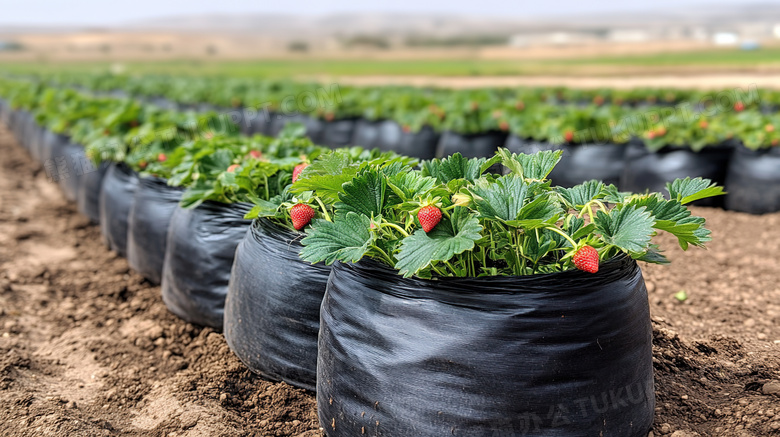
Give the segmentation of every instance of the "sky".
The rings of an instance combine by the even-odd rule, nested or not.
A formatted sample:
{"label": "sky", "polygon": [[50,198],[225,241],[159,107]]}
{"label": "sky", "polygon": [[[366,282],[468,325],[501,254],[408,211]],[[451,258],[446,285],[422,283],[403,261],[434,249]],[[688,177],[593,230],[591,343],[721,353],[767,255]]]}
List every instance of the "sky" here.
{"label": "sky", "polygon": [[149,18],[217,13],[226,14],[267,13],[284,13],[306,15],[325,15],[334,13],[359,12],[444,13],[458,15],[492,16],[512,18],[524,18],[560,16],[570,17],[579,14],[589,14],[652,11],[674,13],[682,8],[694,9],[699,6],[718,4],[744,4],[747,0],[631,0],[627,1],[605,0],[555,0],[551,1],[527,0],[396,0],[384,3],[370,1],[340,0],[313,1],[299,0],[268,1],[260,0],[197,0],[175,1],[153,0],[114,1],[108,0],[74,0],[66,1],[44,0],[0,0],[0,22],[4,25],[88,25],[95,26],[119,24]]}

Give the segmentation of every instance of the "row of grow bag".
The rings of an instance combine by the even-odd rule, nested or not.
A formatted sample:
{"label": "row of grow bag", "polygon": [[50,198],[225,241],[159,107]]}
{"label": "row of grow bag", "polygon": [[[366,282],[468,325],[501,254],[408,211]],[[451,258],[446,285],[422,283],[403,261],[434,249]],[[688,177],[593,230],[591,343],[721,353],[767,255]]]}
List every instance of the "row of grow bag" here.
{"label": "row of grow bag", "polygon": [[[219,220],[231,214],[205,204],[192,210],[174,209],[167,237],[166,264],[174,257],[188,266],[178,273],[211,295],[194,293],[179,301],[164,289],[163,297],[175,313],[197,324],[215,325],[214,320],[192,318],[204,310],[213,317],[221,299],[227,298],[225,333],[230,346],[250,368],[271,379],[283,380],[308,389],[318,388],[320,417],[328,435],[439,435],[443,432],[465,433],[518,432],[529,427],[558,435],[580,435],[583,430],[605,430],[615,435],[644,435],[651,425],[653,406],[649,319],[646,292],[636,263],[621,258],[604,266],[597,278],[572,271],[564,276],[532,277],[518,283],[516,278],[435,282],[403,279],[370,261],[355,265],[338,264],[333,268],[305,263],[298,258],[300,237],[260,219],[242,229],[227,296],[213,292],[221,287],[214,275],[227,274],[232,254],[229,248],[211,260],[197,255],[207,248],[213,252],[231,225]],[[154,209],[169,202],[157,193],[168,191],[151,179],[145,181],[121,164],[110,165],[101,189],[101,221],[113,222],[132,215],[139,198]],[[573,415],[565,426],[545,420],[550,404],[565,408],[561,400],[586,398],[622,384],[631,392],[631,404]],[[122,225],[107,236],[116,243],[121,237]],[[592,343],[594,336],[601,338],[599,348],[581,346]],[[568,317],[566,326],[561,326],[561,313]],[[604,318],[604,308],[615,314]],[[127,238],[134,239],[131,223]],[[163,266],[163,284],[169,271]],[[572,305],[585,300],[591,306]],[[241,223],[242,213],[233,217]],[[470,320],[464,327],[458,320]],[[323,326],[320,333],[320,306]]]}
{"label": "row of grow bag", "polygon": [[[649,316],[645,286],[635,261],[620,256],[604,263],[596,276],[576,271],[533,276],[427,280],[401,278],[394,271],[368,260],[355,264],[336,263],[333,268],[305,263],[298,258],[300,234],[285,231],[260,218],[250,228],[242,213],[233,217],[241,230],[225,245],[220,239],[234,227],[217,218],[231,216],[205,203],[194,209],[171,208],[177,196],[155,181],[142,179],[121,164],[112,164],[101,187],[101,220],[108,223],[125,217],[124,233],[119,225],[113,240],[146,236],[131,229],[146,218],[162,222],[169,217],[168,212],[136,210],[145,205],[163,205],[171,214],[165,249],[162,274],[164,300],[175,313],[197,324],[222,325],[221,319],[192,318],[192,314],[214,316],[228,298],[224,324],[229,345],[250,368],[272,379],[282,380],[310,389],[317,385],[320,422],[329,435],[489,435],[494,432],[565,436],[590,435],[645,436],[652,422],[653,398]],[[173,276],[198,282],[182,296],[165,292],[171,262],[185,265]],[[614,401],[614,393],[627,393],[618,401]],[[156,194],[172,194],[171,199]]]}

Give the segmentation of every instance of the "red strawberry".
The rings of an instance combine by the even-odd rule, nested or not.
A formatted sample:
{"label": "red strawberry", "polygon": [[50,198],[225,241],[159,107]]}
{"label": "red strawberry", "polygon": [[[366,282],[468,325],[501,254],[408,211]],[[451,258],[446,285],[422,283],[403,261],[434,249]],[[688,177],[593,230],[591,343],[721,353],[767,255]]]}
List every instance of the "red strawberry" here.
{"label": "red strawberry", "polygon": [[165,162],[167,160],[167,156],[163,153],[159,153],[157,158],[159,162]]}
{"label": "red strawberry", "polygon": [[238,164],[233,164],[227,168],[227,172],[233,173],[234,171],[240,167],[240,165]]}
{"label": "red strawberry", "polygon": [[140,162],[139,163],[139,168],[143,170],[144,169],[146,168],[148,164],[147,163],[146,161],[142,161]]}
{"label": "red strawberry", "polygon": [[507,131],[509,130],[509,126],[508,122],[504,121],[501,121],[499,124],[499,129],[503,131]]}
{"label": "red strawberry", "polygon": [[408,133],[412,130],[411,129],[408,125],[404,125],[403,124],[402,129],[404,133]]}
{"label": "red strawberry", "polygon": [[574,133],[571,131],[567,131],[564,133],[564,137],[566,141],[567,142],[572,142],[574,138]]}
{"label": "red strawberry", "polygon": [[664,127],[660,127],[656,130],[656,134],[659,136],[664,136],[667,132],[666,128]]}
{"label": "red strawberry", "polygon": [[251,150],[250,149],[249,154],[252,158],[258,159],[262,157],[262,153],[260,151],[256,150]]}
{"label": "red strawberry", "polygon": [[316,215],[314,210],[310,205],[300,203],[293,206],[290,210],[290,215],[293,225],[296,230],[300,230],[304,228],[312,219]]}
{"label": "red strawberry", "polygon": [[293,170],[292,179],[293,184],[298,178],[300,174],[309,164],[303,163],[302,164],[296,165]]}
{"label": "red strawberry", "polygon": [[522,111],[525,107],[525,106],[524,102],[520,101],[519,101],[515,104],[515,108],[519,111]]}
{"label": "red strawberry", "polygon": [[576,267],[577,268],[586,272],[593,273],[598,272],[599,266],[599,256],[596,250],[592,247],[586,245],[581,248],[573,255],[572,260]]}
{"label": "red strawberry", "polygon": [[708,122],[705,120],[701,120],[699,123],[699,127],[703,129],[706,129],[708,126]]}
{"label": "red strawberry", "polygon": [[765,127],[765,131],[768,133],[774,132],[775,130],[775,129],[774,125],[770,124],[767,124]]}
{"label": "red strawberry", "polygon": [[442,216],[441,210],[435,206],[429,205],[420,209],[417,215],[419,221],[423,229],[426,233],[431,231],[441,220]]}
{"label": "red strawberry", "polygon": [[745,106],[743,102],[739,101],[734,104],[734,110],[738,112],[740,112],[744,110],[745,108]]}
{"label": "red strawberry", "polygon": [[336,118],[335,117],[334,113],[330,112],[328,112],[324,114],[324,119],[327,121],[332,121]]}
{"label": "red strawberry", "polygon": [[604,102],[604,98],[600,95],[596,95],[593,99],[593,103],[599,106],[601,106]]}

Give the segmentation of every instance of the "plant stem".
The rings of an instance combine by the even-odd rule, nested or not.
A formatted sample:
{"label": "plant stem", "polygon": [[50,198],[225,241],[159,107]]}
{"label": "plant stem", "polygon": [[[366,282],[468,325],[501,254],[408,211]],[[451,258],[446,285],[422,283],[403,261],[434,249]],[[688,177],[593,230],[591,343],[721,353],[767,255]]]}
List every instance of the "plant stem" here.
{"label": "plant stem", "polygon": [[388,222],[384,222],[379,225],[382,227],[390,227],[400,232],[404,237],[408,237],[409,235],[404,229],[397,225],[393,223]]}
{"label": "plant stem", "polygon": [[547,230],[548,229],[559,234],[565,238],[572,246],[572,248],[576,248],[577,244],[576,243],[572,238],[562,231],[556,227],[554,226],[547,227]]}
{"label": "plant stem", "polygon": [[327,221],[332,221],[329,215],[325,206],[321,200],[320,198],[315,196],[315,199],[319,205],[322,211],[324,216]]}

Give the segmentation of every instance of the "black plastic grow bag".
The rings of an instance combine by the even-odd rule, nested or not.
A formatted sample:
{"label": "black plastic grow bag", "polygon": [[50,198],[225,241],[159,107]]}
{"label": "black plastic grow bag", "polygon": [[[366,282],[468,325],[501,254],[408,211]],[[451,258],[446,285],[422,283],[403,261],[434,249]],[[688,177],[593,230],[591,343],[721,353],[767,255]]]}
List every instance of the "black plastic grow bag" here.
{"label": "black plastic grow bag", "polygon": [[298,241],[304,235],[286,230],[264,219],[255,220],[237,249],[224,313],[224,333],[229,346],[247,367],[266,378],[277,381],[283,381],[295,386],[310,390],[315,390],[320,307],[331,267],[320,264],[312,265],[299,259],[298,254],[302,246]]}
{"label": "black plastic grow bag", "polygon": [[351,141],[353,136],[356,120],[354,117],[330,121],[322,121],[323,125],[320,140],[321,144],[332,148],[336,148],[351,145]]}
{"label": "black plastic grow bag", "polygon": [[172,215],[177,208],[183,193],[183,189],[178,187],[170,187],[164,179],[151,177],[140,179],[139,185],[134,195],[134,199],[128,220],[128,230],[127,255],[129,266],[154,284],[160,284],[165,254],[167,234]]}
{"label": "black plastic grow bag", "polygon": [[103,162],[97,167],[83,174],[79,186],[77,200],[77,205],[79,212],[89,218],[92,223],[100,223],[100,200],[102,183],[106,173],[110,165],[108,162]]}
{"label": "black plastic grow bag", "polygon": [[377,145],[381,150],[388,151],[393,151],[402,155],[427,160],[432,159],[436,157],[436,151],[441,135],[429,126],[423,126],[418,132],[405,132],[400,124],[391,120],[386,120],[379,125],[379,136]]}
{"label": "black plastic grow bag", "polygon": [[350,144],[356,145],[368,149],[379,147],[380,139],[380,128],[384,121],[378,120],[369,120],[360,118],[356,121],[354,126],[353,135]]}
{"label": "black plastic grow bag", "polygon": [[57,166],[57,171],[59,184],[65,196],[69,201],[76,202],[78,195],[80,183],[84,174],[95,170],[93,163],[87,159],[83,146],[69,142],[60,148],[62,155],[59,157],[55,157],[55,161],[62,160]]}
{"label": "black plastic grow bag", "polygon": [[[678,178],[697,177],[707,178],[720,185],[724,185],[728,167],[728,163],[734,148],[729,145],[709,146],[697,152],[681,147],[666,147],[656,152],[651,152],[641,145],[633,143],[626,148],[626,162],[619,187],[623,190],[638,193],[648,191],[665,193],[665,184]],[[698,201],[695,205],[722,207],[724,202],[723,195]]]}
{"label": "black plastic grow bag", "polygon": [[506,143],[506,148],[515,153],[532,154],[544,150],[559,150],[563,152],[561,160],[548,177],[556,186],[571,187],[593,179],[599,180],[605,183],[618,185],[625,166],[625,158],[626,146],[615,144],[596,144],[558,145],[523,139],[511,134]]}
{"label": "black plastic grow bag", "polygon": [[205,202],[196,208],[190,209],[177,208],[172,216],[167,237],[167,245],[162,277],[162,297],[169,310],[187,322],[222,329],[224,308],[235,251],[252,221],[243,218],[251,206],[247,204],[225,204],[214,202]]}
{"label": "black plastic grow bag", "polygon": [[138,175],[123,163],[115,163],[110,165],[103,179],[99,202],[100,210],[100,222],[101,232],[109,247],[125,258],[127,251],[128,216],[132,207],[134,193],[138,184]]}
{"label": "black plastic grow bag", "polygon": [[730,163],[726,181],[726,189],[728,193],[725,200],[725,205],[727,209],[755,214],[760,214],[780,211],[780,147],[757,151],[752,151],[741,146],[735,152]]}
{"label": "black plastic grow bag", "polygon": [[57,165],[52,162],[52,161],[59,157],[65,156],[64,148],[70,141],[70,137],[47,130],[46,130],[43,135],[41,150],[41,159],[45,166]]}
{"label": "black plastic grow bag", "polygon": [[365,261],[355,265],[334,264],[321,310],[317,389],[318,416],[328,436],[468,436],[523,435],[565,437],[598,436],[647,437],[655,410],[650,317],[645,284],[636,262],[623,256],[602,264],[597,275],[578,271],[521,277],[490,277],[431,281],[402,278],[385,266]]}
{"label": "black plastic grow bag", "polygon": [[449,131],[445,131],[441,136],[437,148],[437,157],[444,157],[449,156],[455,153],[460,153],[467,158],[471,158],[492,157],[497,149],[505,144],[507,136],[506,132],[494,131],[475,134],[460,134]]}

